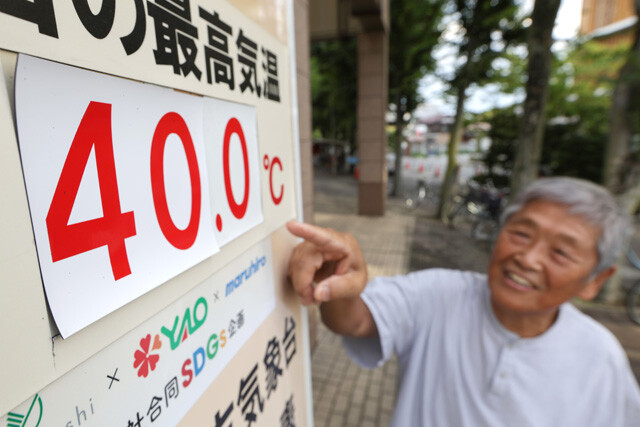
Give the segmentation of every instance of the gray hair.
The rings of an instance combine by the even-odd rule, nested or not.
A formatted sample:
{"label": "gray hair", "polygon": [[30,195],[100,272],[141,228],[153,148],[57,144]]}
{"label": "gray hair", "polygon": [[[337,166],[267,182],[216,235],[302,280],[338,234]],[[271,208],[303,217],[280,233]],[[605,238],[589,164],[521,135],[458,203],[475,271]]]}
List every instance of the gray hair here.
{"label": "gray hair", "polygon": [[631,224],[629,216],[618,204],[610,192],[604,188],[591,182],[581,179],[565,177],[540,178],[521,191],[504,210],[501,219],[501,224],[505,223],[512,215],[521,209],[528,203],[535,200],[548,200],[568,207],[570,213],[581,216],[589,223],[601,228],[601,233],[597,243],[599,261],[591,275],[592,277],[614,265],[624,249],[631,234]]}

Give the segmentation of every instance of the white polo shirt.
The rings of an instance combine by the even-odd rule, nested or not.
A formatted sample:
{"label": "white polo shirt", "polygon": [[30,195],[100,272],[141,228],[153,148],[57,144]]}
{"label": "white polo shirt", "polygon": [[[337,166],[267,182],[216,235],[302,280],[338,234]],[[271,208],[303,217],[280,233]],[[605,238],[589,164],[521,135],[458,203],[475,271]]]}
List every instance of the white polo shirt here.
{"label": "white polo shirt", "polygon": [[364,339],[344,338],[343,343],[350,357],[365,367],[379,366],[395,352],[400,364],[400,381],[397,402],[392,422],[392,426],[481,427],[526,427],[560,426],[567,427],[636,427],[640,426],[640,392],[626,356],[617,339],[604,327],[568,303],[561,306],[558,318],[549,330],[536,338],[520,338],[499,323],[490,306],[487,276],[476,273],[445,270],[425,270],[404,276],[376,279],[368,284],[362,296],[374,317],[380,338]]}

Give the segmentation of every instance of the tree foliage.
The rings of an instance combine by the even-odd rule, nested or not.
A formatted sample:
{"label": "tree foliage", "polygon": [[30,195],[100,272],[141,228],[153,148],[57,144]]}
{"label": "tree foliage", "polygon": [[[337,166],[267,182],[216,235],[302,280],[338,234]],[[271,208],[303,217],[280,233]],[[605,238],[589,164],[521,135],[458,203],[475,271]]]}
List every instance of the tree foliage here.
{"label": "tree foliage", "polygon": [[[640,203],[640,161],[634,142],[637,146],[640,135],[640,125],[637,118],[640,112],[640,19],[635,24],[634,33],[634,43],[628,51],[624,64],[620,70],[613,95],[610,117],[610,130],[604,166],[604,183],[611,191],[621,194],[625,194],[622,201],[630,211],[635,211]],[[640,13],[640,0],[634,0],[636,14]]]}
{"label": "tree foliage", "polygon": [[517,14],[518,8],[513,0],[456,0],[449,3],[448,13],[457,16],[459,29],[455,37],[457,50],[458,66],[453,77],[450,81],[451,90],[456,99],[456,114],[450,138],[448,164],[441,195],[438,212],[441,217],[445,209],[445,204],[450,198],[457,168],[457,154],[458,146],[461,140],[467,90],[471,84],[480,86],[490,81],[494,76],[494,62],[505,54],[509,45],[517,41],[522,41],[523,34],[521,21]]}
{"label": "tree foliage", "polygon": [[444,0],[415,0],[413,1],[391,2],[390,6],[391,10],[389,41],[389,102],[395,104],[399,98],[403,99],[401,104],[405,111],[413,111],[421,100],[418,90],[419,81],[424,77],[426,73],[433,70],[435,63],[431,52],[437,45],[441,32],[439,28],[442,17]]}
{"label": "tree foliage", "polygon": [[490,128],[487,135],[491,142],[489,149],[485,152],[483,160],[487,168],[488,176],[495,185],[500,188],[504,188],[509,186],[510,174],[513,167],[514,156],[517,138],[519,118],[514,107],[495,109],[479,115],[478,120],[490,123]]}
{"label": "tree foliage", "polygon": [[314,137],[347,141],[355,148],[357,123],[356,119],[357,97],[357,46],[356,39],[352,38],[315,42],[311,44],[311,80],[313,129]]}
{"label": "tree foliage", "polygon": [[555,71],[550,81],[550,99],[547,115],[552,119],[546,127],[542,161],[554,175],[564,175],[582,178],[598,183],[602,181],[602,162],[605,152],[609,130],[608,116],[611,106],[611,97],[617,71],[621,66],[628,46],[605,46],[593,40],[576,46],[569,51],[566,61],[556,60]]}
{"label": "tree foliage", "polygon": [[504,56],[508,46],[516,42],[522,42],[524,34],[521,20],[518,16],[518,7],[513,0],[455,0],[449,4],[446,12],[458,17],[459,30],[455,37],[458,41],[453,43],[457,48],[459,65],[450,83],[453,89],[474,84],[480,86],[490,81],[496,76],[493,65],[495,60]]}
{"label": "tree foliage", "polygon": [[[601,183],[602,163],[609,131],[608,115],[611,107],[611,95],[615,84],[616,72],[623,63],[628,47],[623,46],[611,47],[592,41],[573,45],[555,55],[552,64],[552,73],[549,82],[549,99],[547,105],[547,115],[549,119],[545,127],[541,161],[542,172],[546,174],[574,176]],[[478,118],[487,121],[492,125],[489,135],[493,144],[485,156],[485,162],[494,175],[510,175],[514,159],[514,151],[517,144],[518,126],[522,113],[514,107],[489,111]],[[513,56],[514,65],[511,70],[522,70],[522,65],[517,63],[523,60]],[[494,180],[500,180],[502,176],[493,176]],[[514,77],[511,81],[519,80]]]}
{"label": "tree foliage", "polygon": [[[442,14],[442,5],[447,0],[408,0],[390,2],[391,14],[389,40],[389,78],[388,82],[389,100],[396,107],[397,117],[399,121],[396,125],[398,136],[402,132],[404,113],[413,111],[420,100],[418,90],[419,81],[427,72],[433,69],[434,63],[431,52],[438,42],[439,32],[438,27]],[[311,73],[313,128],[314,137],[335,139],[349,141],[355,149],[357,124],[357,41],[354,37],[344,39],[315,42],[311,44]],[[400,147],[400,142],[396,140],[396,145]]]}
{"label": "tree foliage", "polygon": [[611,97],[618,70],[622,65],[629,46],[623,45],[613,46],[605,46],[593,40],[571,46],[562,57],[556,56],[550,81],[550,101],[548,105],[548,114],[549,118],[558,117],[566,117],[579,122],[578,132],[585,134],[605,135],[609,127],[607,118],[611,103]]}
{"label": "tree foliage", "polygon": [[[605,185],[612,191],[618,194],[618,200],[626,211],[631,214],[636,214],[640,205],[640,151],[638,145],[640,141],[640,124],[638,120],[640,113],[640,20],[637,19],[634,30],[634,39],[632,47],[628,51],[625,63],[620,70],[612,97],[612,106],[610,112],[610,129],[604,158],[603,179]],[[621,278],[618,273],[603,290],[599,298],[609,302],[614,302],[621,298]],[[634,0],[636,15],[640,14],[640,0]]]}
{"label": "tree foliage", "polygon": [[413,1],[395,1],[390,4],[391,12],[389,42],[389,103],[394,105],[396,113],[394,143],[396,155],[394,194],[398,195],[402,188],[401,161],[402,157],[401,142],[403,129],[406,123],[405,114],[413,111],[421,100],[418,90],[419,82],[427,72],[432,71],[435,65],[432,55],[432,50],[436,47],[440,34],[439,25],[442,17],[444,0],[415,0]]}

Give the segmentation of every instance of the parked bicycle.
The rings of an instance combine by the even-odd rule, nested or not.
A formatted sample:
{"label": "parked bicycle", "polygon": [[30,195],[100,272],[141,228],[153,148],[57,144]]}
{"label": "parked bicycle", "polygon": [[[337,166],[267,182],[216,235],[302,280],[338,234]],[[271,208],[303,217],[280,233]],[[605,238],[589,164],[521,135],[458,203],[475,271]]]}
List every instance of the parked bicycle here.
{"label": "parked bicycle", "polygon": [[489,251],[492,249],[497,238],[500,230],[499,215],[495,216],[484,212],[478,216],[473,224],[471,231],[471,237],[476,243],[484,247],[485,250]]}
{"label": "parked bicycle", "polygon": [[490,180],[485,184],[482,185],[471,179],[461,191],[453,196],[445,210],[443,221],[453,228],[463,220],[469,220],[469,222],[477,222],[478,219],[485,219],[497,222],[506,200],[507,189],[497,189]]}
{"label": "parked bicycle", "polygon": [[454,195],[445,210],[443,221],[452,228],[458,227],[464,222],[471,224],[471,238],[487,250],[492,248],[500,229],[499,223],[502,210],[506,203],[508,190],[496,188],[490,180],[484,186],[471,179],[459,194]]}
{"label": "parked bicycle", "polygon": [[467,222],[471,217],[477,213],[479,209],[480,191],[481,185],[475,181],[471,180],[450,198],[443,210],[441,220],[450,227],[454,228],[464,222]]}
{"label": "parked bicycle", "polygon": [[[630,319],[637,324],[640,325],[640,279],[633,284],[631,286],[627,291],[626,304],[627,313]],[[638,232],[635,232],[633,237],[626,252],[627,259],[632,266],[639,270],[640,270],[640,258],[639,254],[640,244],[640,237]],[[638,222],[640,222],[640,217],[635,216],[633,226],[635,230],[640,230]]]}
{"label": "parked bicycle", "polygon": [[434,184],[431,184],[424,181],[418,181],[415,188],[405,199],[405,205],[408,209],[413,210],[417,209],[420,205],[426,203],[430,203],[434,204],[438,202],[439,198],[439,188],[436,188]]}

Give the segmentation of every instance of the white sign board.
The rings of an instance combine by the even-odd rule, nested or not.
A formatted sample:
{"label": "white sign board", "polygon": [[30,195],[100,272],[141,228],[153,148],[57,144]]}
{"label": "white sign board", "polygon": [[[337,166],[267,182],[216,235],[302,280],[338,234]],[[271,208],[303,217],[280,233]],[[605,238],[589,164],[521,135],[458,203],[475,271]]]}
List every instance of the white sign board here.
{"label": "white sign board", "polygon": [[130,2],[102,1],[0,0],[0,122],[0,170],[4,203],[0,207],[0,313],[8,326],[0,355],[0,425],[210,425],[213,420],[235,425],[272,425],[284,419],[301,426],[309,415],[310,382],[304,312],[286,281],[286,262],[296,240],[283,227],[297,212],[295,83],[292,79],[293,3],[272,0],[137,0]]}
{"label": "white sign board", "polygon": [[[89,360],[12,411],[1,425],[48,426],[82,425],[123,426],[129,424],[175,426],[248,341],[275,307],[273,260],[270,243],[264,240],[187,294]],[[258,338],[260,353],[243,355],[248,365],[242,367],[241,377],[246,380],[229,385],[228,401],[210,402],[221,418],[226,413],[227,425],[232,419],[240,420],[251,413],[265,425],[276,425],[284,406],[276,408],[277,419],[264,419],[265,405],[274,405],[272,393],[286,388],[286,398],[292,393],[290,380],[287,376],[302,356],[295,343],[296,332],[300,333],[292,316],[284,315],[275,329],[275,335]]]}
{"label": "white sign board", "polygon": [[214,225],[221,244],[225,244],[263,221],[255,108],[218,100],[187,95],[152,85],[132,82],[23,55],[19,58],[16,76],[16,106],[19,140],[43,280],[52,312],[62,336],[66,337],[166,281],[218,251]]}

